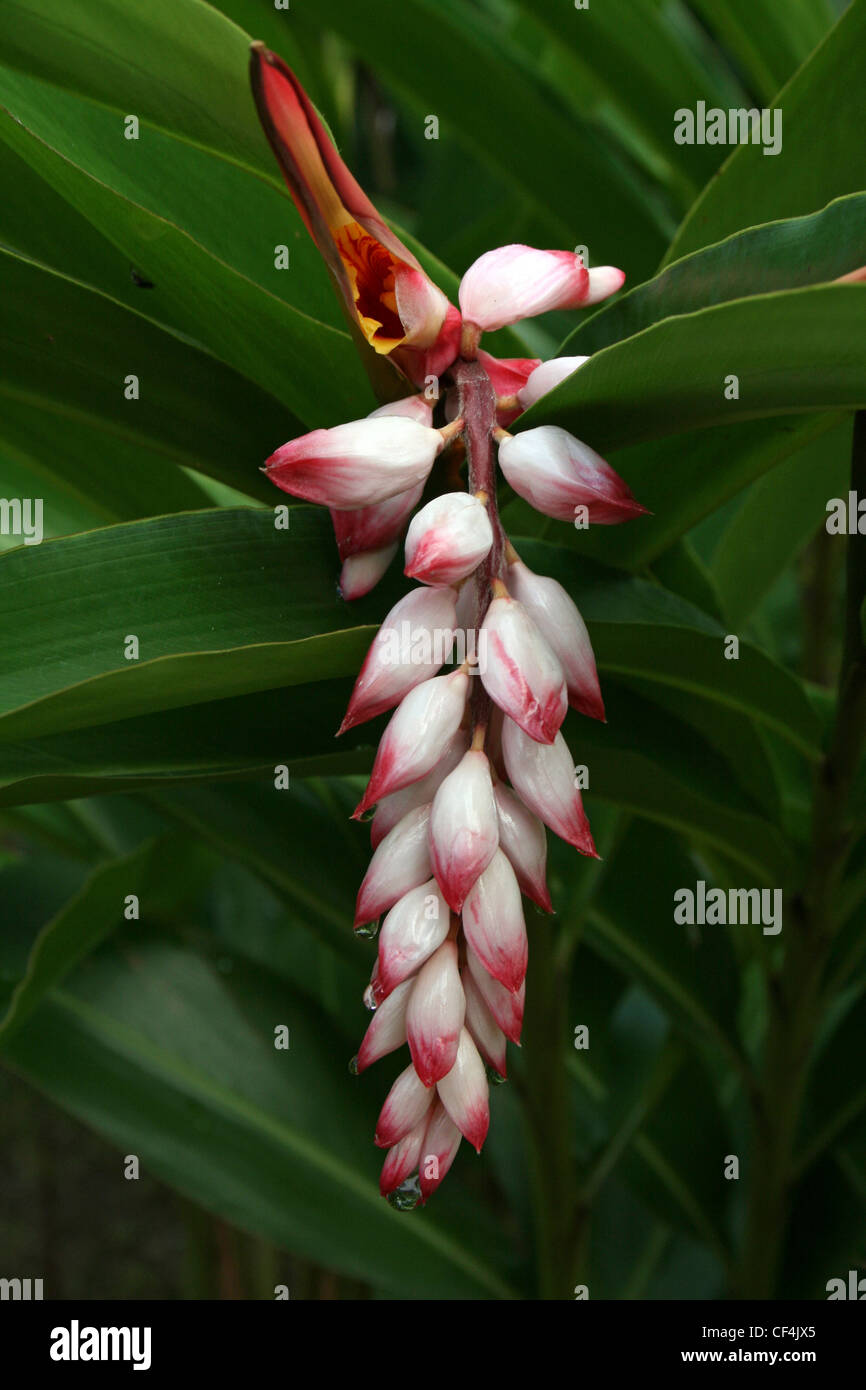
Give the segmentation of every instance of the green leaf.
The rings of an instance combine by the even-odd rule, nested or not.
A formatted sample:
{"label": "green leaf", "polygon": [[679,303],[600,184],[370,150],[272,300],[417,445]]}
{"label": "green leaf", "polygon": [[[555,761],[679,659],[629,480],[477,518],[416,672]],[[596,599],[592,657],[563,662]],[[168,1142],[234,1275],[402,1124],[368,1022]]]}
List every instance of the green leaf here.
{"label": "green leaf", "polygon": [[[796,412],[859,408],[866,394],[866,288],[857,284],[816,286],[753,296],[666,319],[602,351],[520,417],[513,428],[518,431],[544,423],[568,428],[601,452],[683,431]],[[738,378],[738,399],[726,399],[726,383],[731,374]]]}
{"label": "green leaf", "polygon": [[720,153],[712,146],[677,146],[673,144],[674,108],[694,105],[699,98],[711,105],[728,101],[729,92],[725,82],[714,83],[681,39],[664,9],[652,0],[610,0],[575,14],[570,8],[552,6],[545,0],[521,0],[522,5],[546,26],[555,41],[589,68],[605,86],[608,100],[623,110],[666,163],[674,163],[689,182],[698,186],[708,179],[720,162]]}
{"label": "green leaf", "polygon": [[7,1007],[0,1017],[0,1039],[5,1039],[24,1022],[48,992],[57,986],[123,919],[124,903],[129,894],[140,895],[152,865],[154,844],[149,842],[132,854],[115,860],[95,870],[81,888],[39,932],[32,944],[25,971],[14,987]]}
{"label": "green leaf", "polygon": [[782,8],[773,0],[693,0],[693,6],[707,25],[735,57],[747,74],[760,97],[769,101],[822,40],[833,21],[833,14],[826,0],[787,0]]}
{"label": "green leaf", "polygon": [[721,1049],[739,1071],[744,1065],[736,1038],[735,1023],[739,994],[738,972],[727,927],[688,928],[674,923],[675,892],[700,876],[693,861],[669,834],[653,826],[633,825],[618,850],[618,863],[640,864],[640,874],[618,872],[605,877],[588,910],[585,934],[587,944],[624,972],[628,978],[641,984],[690,1038]]}
{"label": "green leaf", "polygon": [[858,259],[855,248],[866,240],[866,193],[857,193],[837,199],[819,212],[755,226],[734,233],[718,243],[684,256],[648,281],[619,296],[578,326],[562,345],[559,355],[589,355],[642,331],[666,318],[691,313],[736,299],[831,281],[851,270]]}
{"label": "green leaf", "polygon": [[286,764],[292,777],[366,772],[371,767],[371,734],[366,728],[348,732],[336,743],[334,736],[345,712],[352,685],[349,680],[319,682],[177,708],[17,742],[0,742],[0,805],[7,806],[147,788],[160,789],[242,776],[273,779],[275,763]]}
{"label": "green leaf", "polygon": [[828,498],[846,495],[850,468],[851,419],[802,450],[753,485],[717,541],[711,560],[712,574],[731,622],[745,622],[781,571],[792,562],[808,539],[825,523]]}
{"label": "green leaf", "polygon": [[[89,0],[69,0],[60,14],[51,0],[7,0],[0,25],[4,62],[66,90],[82,94],[106,106],[138,114],[140,119],[233,162],[263,171],[279,182],[259,126],[247,85],[248,38],[243,31],[202,0],[150,0],[146,6],[129,5],[128,0],[106,0],[95,8]],[[287,31],[284,56],[295,66],[301,61]]]}
{"label": "green leaf", "polygon": [[[206,505],[204,494],[178,467],[193,468],[271,502],[277,494],[258,469],[277,443],[297,429],[297,423],[278,403],[208,354],[103,295],[13,255],[0,251],[4,288],[4,312],[0,340],[0,396],[3,402],[0,439],[27,459],[31,468],[52,476],[102,510],[102,521]],[[126,399],[126,377],[137,376],[139,399]]]}
{"label": "green leaf", "polygon": [[600,672],[657,683],[741,712],[774,729],[809,756],[816,756],[820,726],[800,683],[756,648],[742,642],[738,660],[725,659],[725,631],[722,625],[693,606],[647,582],[595,569],[563,548],[515,537],[514,544],[531,569],[558,579],[573,596],[588,624]]}
{"label": "green leaf", "polygon": [[[0,610],[9,615],[5,655],[11,665],[0,696],[0,723],[9,737],[73,728],[197,702],[205,691],[212,699],[323,679],[356,671],[375,630],[362,624],[382,612],[375,596],[352,607],[334,596],[335,562],[328,559],[327,514],[304,506],[291,509],[291,530],[276,530],[272,513],[240,509],[154,519],[18,549],[0,557]],[[124,657],[127,636],[138,639],[138,659]],[[30,623],[33,612],[39,613],[38,639]],[[22,606],[22,583],[29,599]]]}
{"label": "green leaf", "polygon": [[[383,1079],[348,1075],[344,1043],[324,1016],[282,982],[236,959],[226,973],[148,928],[102,949],[5,1045],[5,1057],[49,1095],[122,1149],[139,1153],[143,1166],[211,1210],[292,1250],[403,1295],[408,1285],[419,1297],[508,1297],[514,1294],[500,1272],[508,1257],[508,1245],[475,1201],[471,1223],[457,1191],[433,1213],[397,1214],[379,1196],[374,1177],[379,1159],[370,1139]],[[274,1027],[282,1023],[290,1029],[290,1049],[274,1049]],[[473,1156],[460,1154],[452,1181]]]}
{"label": "green leaf", "polygon": [[606,683],[604,688],[609,721],[605,727],[588,720],[568,723],[564,735],[577,764],[589,768],[589,786],[586,803],[591,820],[595,797],[680,834],[699,850],[722,852],[762,885],[794,881],[795,867],[790,850],[776,827],[756,811],[755,803],[738,788],[738,773],[704,737],[657,706]]}
{"label": "green leaf", "polygon": [[[782,112],[782,150],[777,156],[766,156],[759,145],[738,146],[692,207],[665,256],[666,264],[743,228],[761,222],[808,213],[845,194],[866,187],[866,149],[859,133],[866,119],[866,93],[862,79],[862,54],[866,36],[866,0],[853,0],[829,34],[778,95],[773,105]],[[749,27],[755,23],[750,10]]]}
{"label": "green leaf", "polygon": [[[0,68],[0,98],[6,106],[0,122],[0,136],[156,285],[149,313],[163,313],[173,326],[200,341],[217,357],[263,387],[306,422],[333,424],[367,411],[375,404],[361,363],[348,334],[317,318],[282,295],[308,305],[312,289],[317,307],[333,316],[334,300],[314,246],[303,236],[289,196],[218,160],[216,179],[203,153],[154,132],[143,132],[138,142],[123,139],[122,117],[9,70]],[[275,247],[290,243],[290,269],[282,273],[275,267]],[[144,144],[146,154],[137,161],[128,150]]]}
{"label": "green leaf", "polygon": [[[553,244],[573,245],[579,241],[592,246],[594,263],[609,261],[629,265],[635,274],[646,274],[661,251],[667,221],[647,196],[646,182],[639,178],[603,131],[573,117],[569,118],[531,70],[516,66],[509,52],[503,56],[496,24],[479,15],[468,15],[421,0],[402,8],[398,24],[390,0],[370,0],[361,10],[349,0],[319,0],[313,16],[300,9],[291,21],[301,29],[330,26],[377,72],[413,103],[423,124],[423,113],[436,113],[444,133],[469,149],[515,184],[549,223]],[[585,188],[593,189],[592,199],[585,198]]]}

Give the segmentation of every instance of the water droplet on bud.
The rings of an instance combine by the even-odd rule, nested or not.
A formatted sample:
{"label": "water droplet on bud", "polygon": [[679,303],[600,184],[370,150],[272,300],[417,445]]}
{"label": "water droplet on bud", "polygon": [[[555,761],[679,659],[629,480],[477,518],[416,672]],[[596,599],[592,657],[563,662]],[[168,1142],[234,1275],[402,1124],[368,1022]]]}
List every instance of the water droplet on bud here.
{"label": "water droplet on bud", "polygon": [[507,1083],[507,1078],[499,1074],[495,1069],[490,1066],[485,1064],[485,1068],[489,1085],[495,1086]]}
{"label": "water droplet on bud", "polygon": [[418,1176],[417,1175],[405,1181],[397,1188],[387,1195],[387,1202],[398,1211],[410,1211],[418,1205],[421,1199],[421,1194]]}
{"label": "water droplet on bud", "polygon": [[372,983],[366,987],[363,996],[363,1002],[366,1008],[372,1012],[376,1011],[377,1004]]}
{"label": "water droplet on bud", "polygon": [[358,1058],[357,1054],[350,1059],[348,1066],[350,1074],[357,1076],[359,1073]]}
{"label": "water droplet on bud", "polygon": [[378,920],[373,922],[360,925],[354,928],[354,935],[361,940],[370,940],[375,938],[379,929],[379,925]]}

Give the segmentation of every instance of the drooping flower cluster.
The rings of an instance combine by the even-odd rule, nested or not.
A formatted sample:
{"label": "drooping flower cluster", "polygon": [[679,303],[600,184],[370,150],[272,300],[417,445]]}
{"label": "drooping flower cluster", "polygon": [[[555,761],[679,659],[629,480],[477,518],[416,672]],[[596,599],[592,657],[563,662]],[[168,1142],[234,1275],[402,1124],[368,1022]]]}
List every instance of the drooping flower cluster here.
{"label": "drooping flower cluster", "polygon": [[[405,531],[404,573],[417,583],[389,612],[364,661],[339,733],[392,710],[355,818],[371,816],[372,859],[357,896],[355,931],[378,936],[378,954],[364,1002],[375,1011],[353,1065],[358,1072],[408,1043],[410,1060],[389,1091],[376,1126],[376,1143],[387,1150],[380,1189],[403,1206],[426,1199],[444,1178],[464,1137],[479,1151],[488,1131],[488,1077],[506,1077],[506,1042],[520,1040],[528,954],[522,895],[551,912],[546,879],[546,826],[585,856],[596,852],[561,726],[569,706],[590,718],[605,718],[594,657],[585,623],[562,585],[527,568],[503,532],[497,508],[495,456],[512,490],[546,516],[607,526],[643,512],[624,482],[594,450],[559,427],[541,426],[511,435],[506,427],[588,359],[497,359],[479,348],[481,334],[550,310],[586,307],[617,291],[625,277],[611,267],[588,270],[575,253],[509,245],[481,256],[462,277],[457,310],[383,221],[345,168],[296,78],[275,56],[256,45],[251,66],[259,112],[293,196],[334,277],[357,339],[411,388],[441,379],[443,401],[415,391],[356,422],[314,431],[275,450],[264,471],[285,492],[330,507],[342,567],[341,590],[348,600],[368,593],[392,562]],[[433,465],[446,450],[454,472],[465,455],[466,491],[443,485]],[[433,495],[416,512],[426,487]]]}

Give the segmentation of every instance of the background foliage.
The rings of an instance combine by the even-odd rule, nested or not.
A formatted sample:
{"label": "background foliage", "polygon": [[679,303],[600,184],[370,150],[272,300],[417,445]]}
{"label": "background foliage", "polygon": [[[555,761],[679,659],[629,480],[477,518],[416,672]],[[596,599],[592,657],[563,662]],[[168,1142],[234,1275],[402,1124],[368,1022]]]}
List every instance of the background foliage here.
{"label": "background foliage", "polygon": [[[597,1298],[716,1298],[729,1291],[822,1298],[826,1281],[865,1261],[864,789],[855,714],[834,696],[842,649],[844,540],[825,534],[825,503],[848,490],[854,408],[866,405],[866,288],[828,283],[866,261],[866,0],[594,0],[587,11],[545,0],[297,0],[284,12],[265,0],[5,0],[0,7],[0,493],[44,499],[46,543],[0,537],[0,1050],[9,1069],[109,1141],[80,1190],[84,1227],[121,1182],[124,1153],[179,1192],[191,1249],[205,1255],[186,1293],[212,1292],[208,1267],[230,1224],[258,1239],[242,1247],[268,1297],[280,1249],[291,1253],[293,1295],[461,1298],[569,1297],[579,1281]],[[604,860],[590,865],[552,844],[553,922],[533,913],[526,1045],[493,1098],[492,1137],[481,1161],[464,1152],[430,1209],[400,1216],[379,1199],[371,1134],[388,1068],[354,1079],[345,1067],[366,1022],[360,999],[372,952],[349,929],[366,839],[347,819],[377,731],[332,740],[357,666],[401,576],[350,608],[335,595],[336,555],[326,515],[299,504],[278,532],[260,461],[291,435],[365,414],[375,403],[326,278],[259,130],[245,75],[249,37],[263,39],[293,66],[332,128],[346,161],[450,294],[475,256],[505,242],[588,247],[590,262],[623,266],[629,291],[593,315],[551,315],[509,338],[514,351],[597,355],[524,422],[560,422],[606,454],[654,515],[617,531],[569,532],[509,500],[504,521],[528,563],[566,583],[588,620],[609,712],[606,727],[575,720],[568,743],[592,773],[587,802]],[[674,926],[673,891],[696,882],[784,888],[787,925],[776,940],[752,928]],[[673,111],[696,104],[782,106],[783,152],[673,143]],[[846,672],[863,657],[851,629],[850,583]],[[57,1195],[65,1210],[76,1205],[74,1167]],[[153,1197],[126,1186],[127,1204],[150,1214]],[[141,921],[123,920],[126,895],[140,895]],[[291,790],[273,789],[276,763],[290,766]],[[740,635],[740,660],[723,659],[725,634]],[[290,1052],[272,1047],[277,1023],[291,1028]],[[140,660],[123,660],[125,635],[138,635]],[[723,1179],[728,1154],[740,1156],[741,1180]],[[739,400],[723,398],[726,374],[739,375]],[[26,1165],[30,1151],[12,1136],[7,1154]],[[571,1046],[578,1024],[591,1030],[587,1052]],[[140,400],[123,397],[128,373],[140,377]],[[139,116],[139,140],[123,138],[126,115]],[[274,268],[277,245],[290,246],[290,270]],[[827,755],[843,782],[826,791]]]}

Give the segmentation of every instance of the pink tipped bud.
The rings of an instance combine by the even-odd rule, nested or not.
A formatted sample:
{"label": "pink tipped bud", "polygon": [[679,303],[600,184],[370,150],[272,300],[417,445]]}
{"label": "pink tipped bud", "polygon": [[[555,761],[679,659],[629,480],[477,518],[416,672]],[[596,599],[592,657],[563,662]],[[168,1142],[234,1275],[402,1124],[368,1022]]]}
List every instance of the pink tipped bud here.
{"label": "pink tipped bud", "polygon": [[493,599],[481,628],[487,639],[487,659],[480,678],[492,700],[533,738],[545,743],[553,742],[567,712],[567,690],[562,669],[554,653],[521,604],[508,596]]}
{"label": "pink tipped bud", "polygon": [[542,363],[531,373],[524,386],[517,392],[518,401],[523,409],[527,409],[544,395],[569,377],[577,369],[589,360],[588,356],[559,357]]}
{"label": "pink tipped bud", "polygon": [[494,790],[499,821],[500,848],[507,856],[514,870],[522,892],[546,912],[553,910],[546,879],[547,840],[543,824],[524,804],[516,794],[501,781],[497,781]]}
{"label": "pink tipped bud", "polygon": [[423,1201],[427,1199],[436,1189],[449,1171],[460,1145],[462,1136],[442,1104],[438,1100],[431,1110],[428,1125],[421,1145],[418,1161],[419,1183]]}
{"label": "pink tipped bud", "polygon": [[360,1074],[368,1067],[406,1042],[406,1013],[413,986],[413,980],[408,980],[395,988],[376,1010],[367,1029],[356,1059],[357,1070]]}
{"label": "pink tipped bud", "polygon": [[397,550],[397,545],[391,545],[378,550],[358,553],[347,557],[342,566],[339,583],[339,590],[342,598],[348,601],[359,599],[371,591],[384,575],[391,563]]}
{"label": "pink tipped bud", "polygon": [[579,516],[578,508],[586,508],[586,518],[590,523],[608,525],[626,521],[647,511],[634,498],[629,488],[601,456],[563,429],[556,426],[541,426],[506,439],[500,444],[498,457],[504,476],[515,492],[539,511],[554,518],[574,522]]}
{"label": "pink tipped bud", "polygon": [[430,808],[429,803],[410,811],[385,837],[376,849],[358,893],[354,926],[375,921],[409,891],[427,881],[432,873],[428,847]]}
{"label": "pink tipped bud", "polygon": [[475,881],[488,865],[498,845],[498,823],[488,760],[481,750],[469,750],[457,767],[443,782],[434,798],[430,823],[431,862],[442,893],[452,910],[460,912],[467,894]]}
{"label": "pink tipped bud", "polygon": [[392,717],[380,742],[370,780],[364,796],[353,814],[357,818],[384,796],[398,791],[425,776],[433,769],[459,727],[464,714],[469,688],[469,676],[459,670],[423,682],[407,694]]}
{"label": "pink tipped bud", "polygon": [[353,555],[382,548],[397,541],[410,515],[420,499],[423,492],[422,484],[371,506],[348,510],[332,509],[330,514],[334,528],[340,558],[344,560]]}
{"label": "pink tipped bud", "polygon": [[585,302],[589,291],[590,277],[579,256],[572,252],[539,250],[523,245],[509,245],[484,253],[465,273],[459,287],[459,301],[464,320],[485,331],[491,331],[552,310],[578,308]]}
{"label": "pink tipped bud", "polygon": [[452,1121],[477,1152],[481,1151],[489,1126],[489,1110],[488,1085],[483,1062],[465,1026],[461,1031],[454,1067],[437,1084],[438,1094]]}
{"label": "pink tipped bud", "polygon": [[410,524],[405,543],[406,574],[424,583],[444,585],[455,584],[473,572],[488,553],[493,543],[493,532],[486,506],[470,493],[446,493],[435,498],[417,513]]}
{"label": "pink tipped bud", "polygon": [[617,268],[609,266],[602,266],[589,269],[589,292],[584,302],[586,306],[593,305],[607,298],[615,293],[620,289],[626,278],[625,272]]}
{"label": "pink tipped bud", "polygon": [[411,1064],[398,1077],[391,1088],[379,1116],[374,1141],[378,1147],[389,1148],[399,1143],[422,1119],[427,1113],[435,1095],[435,1089],[423,1087]]}
{"label": "pink tipped bud", "polygon": [[347,712],[339,733],[370,719],[399,703],[415,686],[435,675],[450,655],[456,616],[456,594],[452,589],[420,587],[409,592],[391,609],[370,648],[354,687]]}
{"label": "pink tipped bud", "polygon": [[467,896],[462,915],[463,929],[467,941],[489,974],[512,993],[518,991],[526,976],[528,952],[527,936],[522,910],[520,889],[510,861],[501,850],[497,850],[486,870],[478,878]]}
{"label": "pink tipped bud", "polygon": [[403,416],[387,416],[351,422],[328,429],[314,431],[282,446],[266,462],[265,473],[279,488],[296,496],[337,509],[368,507],[424,482],[442,445],[440,433]]}
{"label": "pink tipped bud", "polygon": [[583,810],[580,792],[576,784],[574,765],[563,737],[559,733],[552,744],[541,744],[528,737],[512,720],[505,718],[503,729],[503,752],[510,781],[522,799],[539,818],[564,840],[586,855],[597,857],[588,821]]}
{"label": "pink tipped bud", "polygon": [[374,992],[380,1000],[416,972],[448,936],[450,920],[448,907],[434,880],[430,880],[405,894],[388,913],[381,928],[378,942],[377,987]]}
{"label": "pink tipped bud", "polygon": [[604,721],[605,715],[594,655],[586,626],[578,609],[564,588],[553,578],[536,575],[518,559],[510,565],[508,571],[508,586],[522,604],[555,653],[565,674],[570,704],[585,715]]}
{"label": "pink tipped bud", "polygon": [[425,777],[401,790],[386,797],[379,801],[371,826],[371,843],[374,851],[392,828],[412,809],[432,802],[436,792],[444,779],[460,762],[468,747],[468,734],[461,729],[451,738],[436,765]]}
{"label": "pink tipped bud", "polygon": [[446,940],[422,967],[413,983],[406,1015],[406,1028],[410,1051],[416,1072],[425,1086],[432,1086],[450,1071],[456,1060],[460,1031],[463,1025],[465,1009],[464,993],[458,969],[457,947],[454,941]]}
{"label": "pink tipped bud", "polygon": [[484,1061],[504,1078],[507,1074],[506,1037],[495,1021],[476,984],[471,972],[466,968],[462,976],[465,999],[465,1025],[477,1047]]}
{"label": "pink tipped bud", "polygon": [[506,1038],[519,1045],[522,1027],[525,999],[525,982],[517,992],[511,992],[489,975],[470,946],[467,945],[466,960],[469,974],[495,1022]]}
{"label": "pink tipped bud", "polygon": [[395,1190],[418,1169],[422,1146],[428,1127],[428,1115],[426,1112],[420,1122],[407,1135],[388,1151],[380,1176],[380,1191],[383,1197]]}

